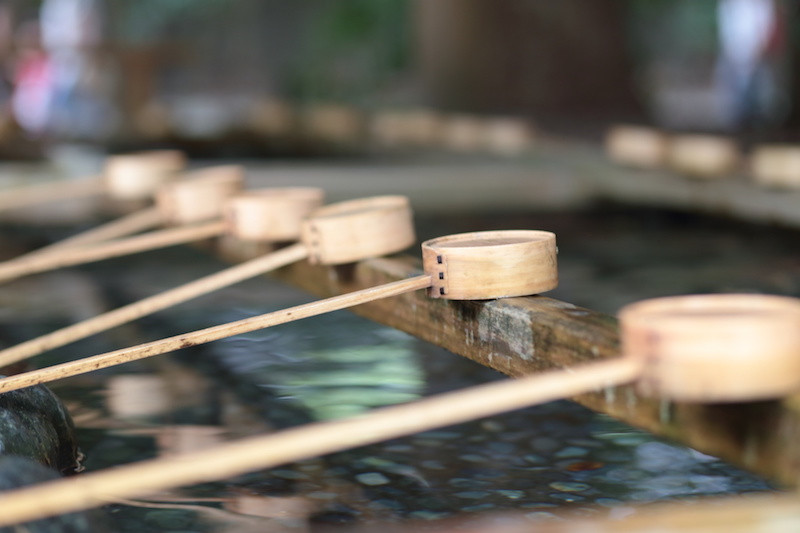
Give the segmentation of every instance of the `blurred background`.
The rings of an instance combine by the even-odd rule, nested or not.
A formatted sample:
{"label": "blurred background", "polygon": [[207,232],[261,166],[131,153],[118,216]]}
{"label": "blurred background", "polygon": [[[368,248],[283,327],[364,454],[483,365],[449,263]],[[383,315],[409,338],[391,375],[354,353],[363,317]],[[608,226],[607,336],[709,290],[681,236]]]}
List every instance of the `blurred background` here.
{"label": "blurred background", "polygon": [[227,140],[230,146],[252,144],[278,99],[297,105],[327,102],[355,105],[367,111],[392,107],[426,106],[451,111],[516,115],[531,120],[547,131],[585,136],[597,135],[611,122],[625,119],[678,130],[729,132],[756,139],[789,140],[800,119],[796,106],[798,19],[797,3],[779,0],[453,0],[308,0],[301,2],[250,0],[5,0],[0,3],[0,100],[2,104],[2,140],[7,156],[24,154],[7,147],[21,140],[35,144],[69,141],[114,146],[197,139]]}
{"label": "blurred background", "polygon": [[[759,292],[799,297],[800,154],[778,157],[779,177],[752,183],[745,150],[768,143],[800,142],[800,3],[779,0],[0,0],[0,184],[7,186],[97,172],[106,153],[161,147],[183,148],[197,167],[215,158],[246,165],[249,186],[309,185],[325,188],[329,201],[400,192],[411,197],[419,239],[483,229],[540,228],[558,234],[560,287],[550,296],[609,315],[637,299],[685,293]],[[554,520],[564,507],[593,517],[603,508],[639,502],[772,490],[768,481],[566,401],[160,496],[161,500],[106,507],[110,531],[334,531],[321,527],[398,520],[434,520],[497,511],[522,511],[531,521]],[[364,409],[500,378],[497,373],[395,330],[343,313],[330,318],[224,341],[172,358],[155,358],[56,385],[53,389],[67,402],[91,470],[326,417],[342,407]],[[41,276],[0,290],[0,346],[5,348],[221,269],[219,255],[183,246]],[[274,280],[258,279],[49,354],[35,364],[56,363],[298,304],[309,296]],[[132,207],[91,197],[81,210],[64,201],[0,215],[0,251],[7,259],[59,240]],[[634,159],[610,165],[600,144],[610,126],[621,122],[652,126],[656,132],[633,138]],[[699,152],[705,166],[682,166],[664,155],[672,141],[660,134],[704,133]],[[274,527],[236,528],[247,514],[275,519]],[[212,518],[229,524],[201,526]]]}

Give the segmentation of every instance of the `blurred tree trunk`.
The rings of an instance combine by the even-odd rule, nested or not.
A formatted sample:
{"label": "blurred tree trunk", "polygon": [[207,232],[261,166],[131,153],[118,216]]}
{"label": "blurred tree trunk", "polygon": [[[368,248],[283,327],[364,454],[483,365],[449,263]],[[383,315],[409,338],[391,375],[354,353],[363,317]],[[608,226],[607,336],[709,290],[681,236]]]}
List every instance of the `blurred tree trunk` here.
{"label": "blurred tree trunk", "polygon": [[618,0],[561,0],[557,2],[542,0],[416,0],[417,50],[424,90],[434,105],[467,110],[494,112],[521,112],[540,116],[555,115],[566,117],[580,115],[601,118],[638,115],[641,110],[634,87],[634,70],[627,50],[626,3]]}

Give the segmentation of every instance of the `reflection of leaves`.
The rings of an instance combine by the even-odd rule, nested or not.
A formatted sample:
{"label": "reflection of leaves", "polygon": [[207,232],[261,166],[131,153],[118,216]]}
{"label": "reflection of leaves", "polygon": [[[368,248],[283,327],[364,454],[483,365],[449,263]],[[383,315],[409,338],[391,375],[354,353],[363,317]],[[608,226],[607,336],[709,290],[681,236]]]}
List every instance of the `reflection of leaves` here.
{"label": "reflection of leaves", "polygon": [[280,365],[271,369],[269,386],[280,395],[294,399],[312,412],[317,419],[329,419],[356,414],[370,408],[410,401],[419,397],[423,381],[423,376],[412,352],[403,343],[375,346],[358,346],[304,353],[303,365],[294,364]]}
{"label": "reflection of leaves", "polygon": [[356,99],[372,93],[378,85],[407,66],[409,55],[409,3],[405,0],[338,0],[334,2],[321,3],[313,13],[300,64],[296,65],[290,90],[302,97],[313,99],[338,99],[345,97]]}

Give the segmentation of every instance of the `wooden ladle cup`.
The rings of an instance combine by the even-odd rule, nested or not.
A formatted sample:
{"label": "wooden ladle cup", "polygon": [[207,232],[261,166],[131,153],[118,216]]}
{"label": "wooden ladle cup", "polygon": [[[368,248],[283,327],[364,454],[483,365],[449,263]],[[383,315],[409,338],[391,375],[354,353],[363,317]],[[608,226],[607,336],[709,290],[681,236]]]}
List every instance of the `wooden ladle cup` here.
{"label": "wooden ladle cup", "polygon": [[[218,235],[225,230],[225,223],[219,220],[224,204],[229,197],[241,189],[244,179],[243,168],[231,165],[210,168],[192,172],[186,178],[163,185],[157,193],[155,213],[160,221],[177,227],[128,238],[93,244],[63,247],[43,253],[33,254],[0,264],[0,282],[9,281],[23,276],[76,265],[193,241]],[[203,224],[196,224],[213,218],[217,220]]]}

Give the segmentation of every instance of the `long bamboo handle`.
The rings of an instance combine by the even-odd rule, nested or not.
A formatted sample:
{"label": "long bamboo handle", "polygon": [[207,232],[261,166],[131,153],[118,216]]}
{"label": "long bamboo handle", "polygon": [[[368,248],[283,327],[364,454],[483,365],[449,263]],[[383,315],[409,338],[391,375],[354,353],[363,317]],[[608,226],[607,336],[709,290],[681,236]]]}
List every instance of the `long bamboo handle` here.
{"label": "long bamboo handle", "polygon": [[295,244],[290,246],[229,268],[222,271],[122,307],[0,351],[0,367],[14,363],[131,321],[225,287],[301,260],[308,256],[308,249],[303,244]]}
{"label": "long bamboo handle", "polygon": [[95,176],[74,180],[62,180],[55,182],[44,183],[28,186],[6,189],[0,189],[0,211],[26,207],[33,205],[58,201],[66,199],[86,197],[101,194],[104,190],[103,177]]}
{"label": "long bamboo handle", "polygon": [[94,244],[128,236],[146,230],[153,228],[163,223],[164,219],[160,210],[155,207],[143,209],[75,235],[71,236],[18,257],[14,260],[37,256],[74,246]]}
{"label": "long bamboo handle", "polygon": [[74,249],[70,248],[26,259],[18,259],[12,260],[0,266],[0,282],[12,280],[22,276],[46,271],[58,268],[75,265],[176,245],[219,235],[225,231],[225,223],[220,220],[203,224],[162,230],[143,235],[106,243]]}
{"label": "long bamboo handle", "polygon": [[311,424],[269,435],[250,438],[205,450],[167,458],[150,460],[4,493],[0,501],[0,525],[8,525],[46,516],[98,506],[117,499],[135,497],[172,487],[227,478],[260,469],[462,422],[632,381],[641,373],[641,362],[630,357],[597,363],[580,368],[492,383],[440,395],[410,403],[376,410],[364,415],[334,421]]}
{"label": "long bamboo handle", "polygon": [[0,393],[61,379],[84,373],[197,345],[232,336],[342,309],[379,299],[393,296],[429,287],[432,281],[430,275],[422,275],[417,277],[406,279],[273,312],[200,330],[130,347],[0,379]]}

